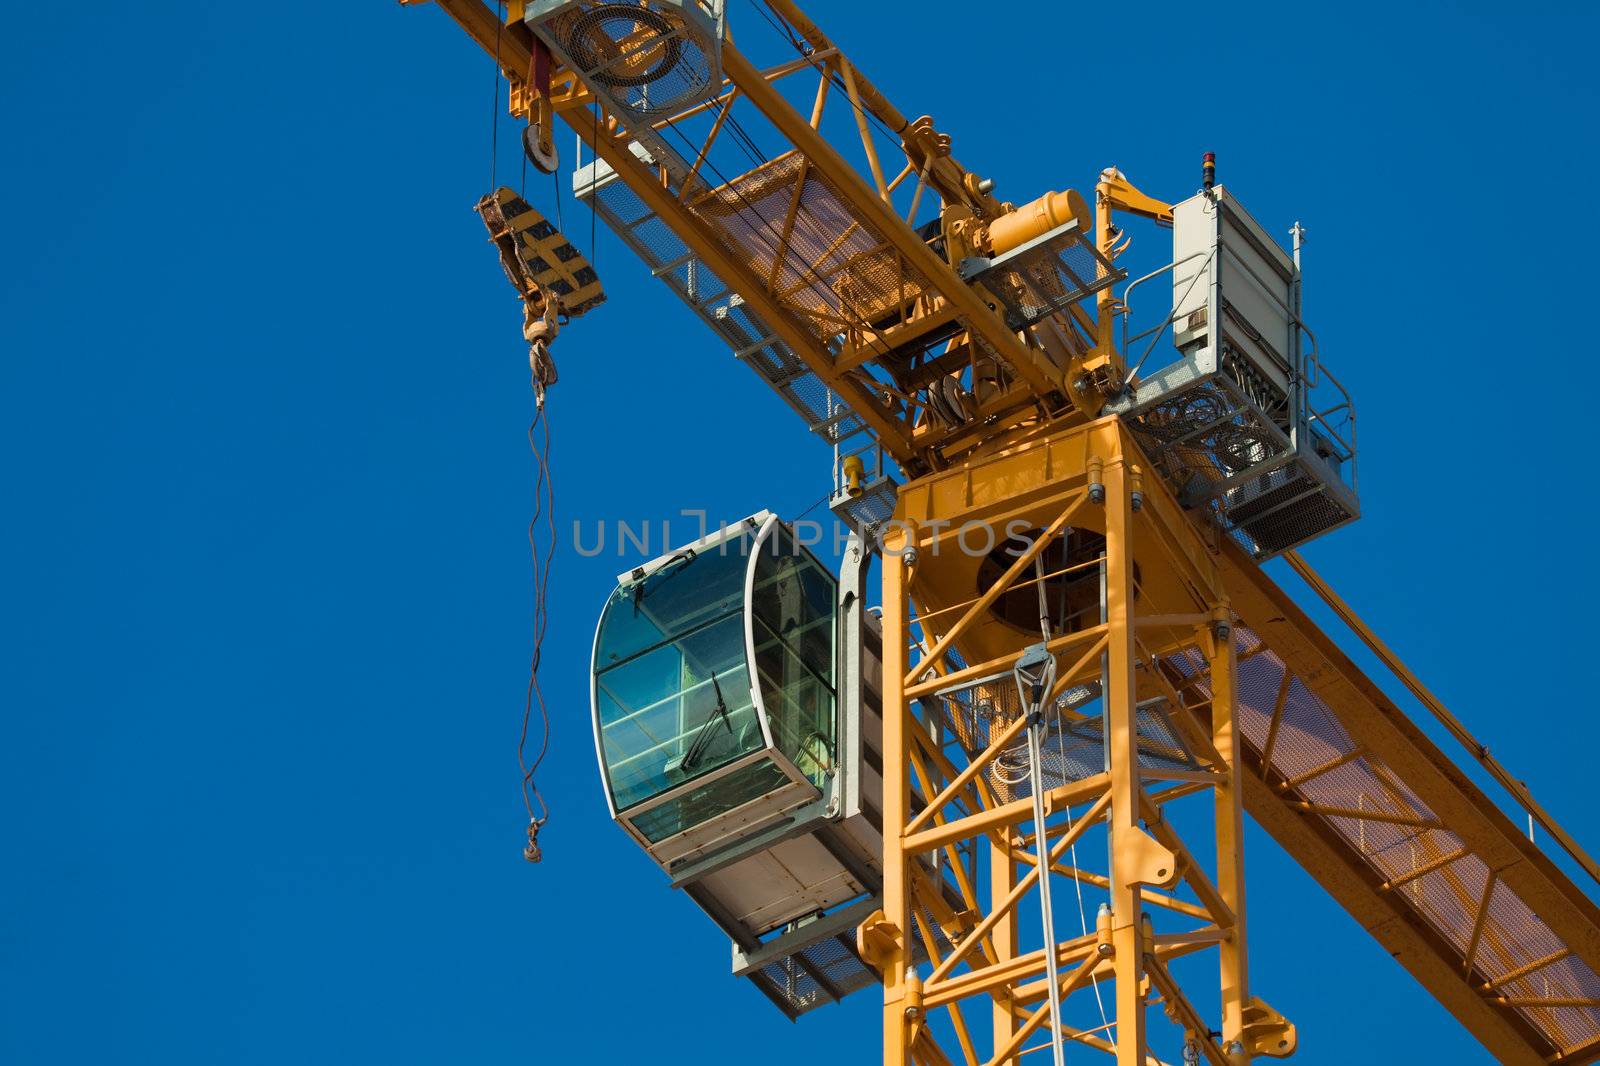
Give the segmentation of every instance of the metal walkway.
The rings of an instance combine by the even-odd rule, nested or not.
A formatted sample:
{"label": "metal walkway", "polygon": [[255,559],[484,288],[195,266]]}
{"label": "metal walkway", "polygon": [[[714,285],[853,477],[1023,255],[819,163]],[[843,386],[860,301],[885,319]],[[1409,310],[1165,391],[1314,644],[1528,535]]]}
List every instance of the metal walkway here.
{"label": "metal walkway", "polygon": [[[1381,944],[1471,1032],[1510,1063],[1590,1063],[1600,1058],[1600,909],[1243,553],[1229,545],[1221,563],[1234,607],[1246,627],[1238,637],[1240,721],[1248,741],[1245,803],[1250,814]],[[1196,678],[1191,691],[1206,697],[1204,677]]]}

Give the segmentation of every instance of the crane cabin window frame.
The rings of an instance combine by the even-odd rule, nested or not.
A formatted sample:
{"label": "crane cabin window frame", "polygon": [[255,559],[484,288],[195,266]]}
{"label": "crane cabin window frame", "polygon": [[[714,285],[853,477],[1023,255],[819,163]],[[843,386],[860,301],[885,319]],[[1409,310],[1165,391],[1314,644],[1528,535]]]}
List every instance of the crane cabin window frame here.
{"label": "crane cabin window frame", "polygon": [[838,581],[775,515],[763,511],[620,576],[596,627],[591,670],[591,709],[597,759],[610,813],[662,867],[700,856],[763,829],[822,796],[834,771],[840,730]]}

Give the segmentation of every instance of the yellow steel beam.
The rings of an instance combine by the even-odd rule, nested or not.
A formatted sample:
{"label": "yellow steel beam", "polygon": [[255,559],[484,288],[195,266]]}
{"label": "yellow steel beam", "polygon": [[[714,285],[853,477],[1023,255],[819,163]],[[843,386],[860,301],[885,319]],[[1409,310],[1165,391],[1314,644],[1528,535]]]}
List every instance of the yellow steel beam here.
{"label": "yellow steel beam", "polygon": [[[901,845],[906,852],[913,854],[929,851],[959,840],[978,838],[993,829],[1029,820],[1032,813],[1032,799],[1023,799],[983,810],[961,819],[904,836]],[[1052,811],[1094,799],[1106,790],[1109,780],[1107,774],[1097,774],[1082,780],[1058,786],[1046,794],[1047,804]]]}
{"label": "yellow steel beam", "polygon": [[[1004,897],[991,900],[988,912],[968,936],[935,969],[926,980],[925,993],[948,975],[973,946],[1007,915],[1014,913],[1015,904],[1038,882],[1039,868],[1036,862],[1032,869],[1012,886]],[[1047,862],[1053,864],[1096,820],[1105,810],[1110,800],[1109,794],[1103,794],[1075,823],[1073,827],[1049,845]],[[1045,846],[1041,835],[1040,849]]]}
{"label": "yellow steel beam", "polygon": [[[992,195],[981,191],[978,179],[958,163],[949,152],[927,153],[922,146],[942,141],[932,130],[926,118],[911,123],[857,68],[853,74],[862,106],[900,138],[909,158],[928,173],[930,182],[947,203],[966,203],[981,217],[994,217],[1001,213],[1001,206]],[[770,0],[770,7],[816,50],[837,52],[836,46],[792,0]],[[841,55],[835,66],[845,61]]]}
{"label": "yellow steel beam", "polygon": [[[796,355],[866,423],[898,462],[909,463],[915,459],[908,428],[887,414],[861,383],[834,368],[832,357],[770,294],[746,262],[731,255],[678,200],[661,185],[656,176],[610,135],[611,122],[597,123],[587,109],[560,111],[564,120],[643,202],[763,318]],[[438,6],[454,19],[476,43],[497,60],[509,79],[523,80],[531,62],[531,34],[523,24],[502,25],[496,13],[480,0],[437,0]],[[745,73],[765,90],[764,97],[781,100],[765,73],[746,66]],[[597,136],[597,125],[607,132]]]}
{"label": "yellow steel beam", "polygon": [[925,808],[906,827],[905,832],[914,833],[957,797],[986,766],[1019,735],[1026,724],[1026,719],[1020,715],[989,743],[989,747],[958,773],[941,792],[928,802]]}
{"label": "yellow steel beam", "polygon": [[[528,43],[530,36],[522,26],[506,26],[495,11],[481,0],[435,0],[436,4],[447,14],[487,53],[494,58],[508,78],[524,79],[531,65],[532,53]],[[420,4],[426,0],[400,0],[405,5]]]}
{"label": "yellow steel beam", "polygon": [[1295,551],[1285,553],[1285,560],[1305,582],[1378,657],[1451,734],[1494,778],[1596,883],[1600,883],[1600,865],[1534,798],[1526,783],[1513,777],[1443,704],[1309,564]]}
{"label": "yellow steel beam", "polygon": [[1219,558],[1235,612],[1330,709],[1355,743],[1383,762],[1414,795],[1522,899],[1547,927],[1593,968],[1600,972],[1600,910],[1533,842],[1380,691],[1269,577],[1240,551],[1225,543]]}
{"label": "yellow steel beam", "polygon": [[1519,1016],[1493,1005],[1461,976],[1458,951],[1395,894],[1383,891],[1376,878],[1363,872],[1364,863],[1327,824],[1303,817],[1253,773],[1244,775],[1242,786],[1248,812],[1393,958],[1502,1063],[1512,1066],[1544,1065],[1553,1048]]}
{"label": "yellow steel beam", "polygon": [[890,454],[903,463],[914,458],[905,428],[887,414],[856,380],[836,374],[831,357],[771,294],[746,262],[729,254],[671,192],[655,180],[644,164],[609,135],[596,136],[591,123],[581,114],[563,112],[564,119],[601,159],[605,161],[648,207],[664,221],[712,270],[744,298],[746,304],[774,329],[782,341],[868,425]]}
{"label": "yellow steel beam", "polygon": [[1508,984],[1561,960],[1571,956],[1571,948],[1562,948],[1509,971],[1482,986],[1485,991]]}
{"label": "yellow steel beam", "polygon": [[1157,960],[1151,960],[1149,967],[1151,981],[1160,991],[1166,1002],[1168,1010],[1190,1035],[1196,1037],[1195,1043],[1199,1051],[1212,1066],[1229,1066],[1234,1063],[1250,1061],[1247,1055],[1239,1058],[1227,1053],[1208,1038],[1210,1027],[1183,995],[1177,983],[1165,967]]}
{"label": "yellow steel beam", "polygon": [[1125,453],[1106,462],[1104,477],[1105,547],[1104,608],[1109,627],[1103,703],[1105,741],[1112,788],[1110,820],[1111,855],[1110,922],[1115,964],[1116,1066],[1141,1066],[1146,1055],[1144,935],[1141,885],[1145,836],[1138,823],[1142,816],[1139,745],[1137,727],[1137,694],[1133,590],[1135,579],[1131,490]]}
{"label": "yellow steel beam", "polygon": [[1065,389],[1043,357],[1019,341],[987,303],[917,236],[907,223],[868,186],[819,131],[815,130],[735,47],[726,44],[722,55],[725,71],[746,96],[832,185],[854,216],[883,236],[914,272],[922,276],[942,296],[957,308],[968,324],[1040,398]]}
{"label": "yellow steel beam", "polygon": [[1391,890],[1444,867],[1464,857],[1472,854],[1471,849],[1461,848],[1449,852],[1418,866],[1404,874],[1398,875],[1383,882],[1381,887]]}
{"label": "yellow steel beam", "polygon": [[[929,1006],[937,1006],[1015,985],[1021,981],[1030,980],[1045,972],[1046,964],[1045,949],[1041,948],[1018,956],[1005,963],[986,967],[957,975],[941,982],[931,990],[927,990],[924,1002]],[[1056,943],[1057,961],[1064,965],[1074,965],[1084,957],[1096,955],[1095,935],[1090,935]]]}
{"label": "yellow steel beam", "polygon": [[[1225,935],[1215,928],[1195,930],[1178,938],[1160,935],[1151,938],[1154,957],[1165,962],[1191,955],[1215,945]],[[1036,1001],[1047,994],[1043,983],[1038,981],[1016,987],[1014,994],[1016,1002],[1023,1005]],[[1114,962],[1110,959],[1102,959],[1092,975],[1094,979],[1111,979],[1114,975]],[[1106,1028],[1115,1029],[1115,1021],[1108,1023]],[[1112,1050],[1108,1044],[1103,1050]],[[1148,1006],[1157,1005],[1153,1000]]]}
{"label": "yellow steel beam", "polygon": [[[1145,903],[1193,918],[1208,921],[1213,920],[1213,916],[1209,910],[1204,907],[1146,888],[1141,891]],[[1052,866],[1053,872],[1104,889],[1109,888],[1111,883],[1109,877],[1089,871],[1067,866],[1058,863]]]}
{"label": "yellow steel beam", "polygon": [[974,621],[985,613],[1056,537],[1087,499],[1084,495],[1073,500],[1029,546],[1021,552],[1000,578],[982,593],[954,624],[949,627],[922,661],[908,673],[904,683],[911,687],[936,664]]}
{"label": "yellow steel beam", "polygon": [[1146,817],[1150,833],[1176,856],[1181,876],[1208,910],[1213,920],[1221,927],[1231,929],[1237,924],[1238,918],[1231,903],[1212,882],[1171,825],[1162,817],[1149,796],[1140,793],[1140,815]]}
{"label": "yellow steel beam", "polygon": [[[998,834],[991,834],[989,846],[989,878],[988,895],[990,899],[1003,899],[1009,891],[1017,876],[1018,865],[1015,859],[1016,850],[1008,839],[1001,841]],[[1006,963],[1015,958],[1019,951],[1018,924],[1015,908],[1008,908],[990,930],[990,942],[994,945],[996,965]],[[1000,990],[992,996],[992,1043],[998,1045],[1008,1040],[1015,1030],[1015,1019],[1009,990]]]}
{"label": "yellow steel beam", "polygon": [[884,843],[883,870],[883,914],[891,941],[881,964],[884,987],[883,1060],[885,1066],[907,1066],[912,1040],[907,1010],[922,1011],[920,1001],[907,1006],[911,927],[908,891],[908,849],[898,845],[909,816],[910,799],[908,726],[911,718],[903,690],[909,616],[904,553],[896,543],[887,544],[881,561],[882,607],[883,732],[882,741],[882,819]]}
{"label": "yellow steel beam", "polygon": [[[1011,1035],[989,1061],[988,1066],[998,1066],[1011,1060],[1023,1043],[1045,1020],[1051,1006],[1047,1003],[1031,1012],[1023,1026]],[[1059,990],[1063,998],[1088,980],[1099,960],[1091,954],[1060,981]]]}
{"label": "yellow steel beam", "polygon": [[[920,682],[906,689],[909,698],[920,698],[951,686],[957,686],[1007,668],[1015,662],[1015,655],[990,660]],[[1104,627],[1098,626],[1051,639],[1046,646],[1051,653],[1056,655],[1082,645],[1100,641],[1104,634]]]}
{"label": "yellow steel beam", "polygon": [[1395,813],[1372,809],[1332,806],[1301,800],[1291,800],[1291,805],[1299,810],[1327,818],[1339,818],[1427,829],[1444,828],[1444,823],[1438,819],[1413,814]]}
{"label": "yellow steel beam", "polygon": [[1241,743],[1236,712],[1236,649],[1231,635],[1232,613],[1219,604],[1217,622],[1221,628],[1209,635],[1207,656],[1211,687],[1212,746],[1219,757],[1219,780],[1214,790],[1214,817],[1216,841],[1216,889],[1220,902],[1234,918],[1229,937],[1219,945],[1223,1049],[1236,1061],[1250,1061],[1248,1056],[1229,1053],[1228,1049],[1246,1045],[1245,1010],[1250,1004],[1243,845],[1243,809]]}

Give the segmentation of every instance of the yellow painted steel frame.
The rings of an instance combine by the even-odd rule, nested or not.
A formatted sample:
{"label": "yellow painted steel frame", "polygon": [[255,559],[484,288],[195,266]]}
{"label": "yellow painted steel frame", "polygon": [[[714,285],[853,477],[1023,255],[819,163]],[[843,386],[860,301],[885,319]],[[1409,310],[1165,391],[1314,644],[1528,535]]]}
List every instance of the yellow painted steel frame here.
{"label": "yellow painted steel frame", "polygon": [[[1101,1032],[1060,1025],[1065,1038],[1109,1052],[1123,1065],[1156,1061],[1147,1046],[1144,1015],[1157,998],[1207,1061],[1221,1065],[1293,1050],[1294,1030],[1249,994],[1245,939],[1240,772],[1232,703],[1234,660],[1230,613],[1213,555],[1165,487],[1141,477],[1139,452],[1119,420],[1111,417],[922,478],[904,488],[883,559],[885,839],[883,911],[861,927],[860,946],[883,973],[885,1063],[950,1063],[934,1033],[948,1033],[968,1066],[1013,1062],[1049,1030],[1045,951],[1057,953],[1062,998],[1109,979],[1116,1011]],[[1050,635],[1059,670],[1052,697],[1095,677],[1102,681],[1106,771],[1052,788],[1044,827],[1034,823],[1031,800],[1004,801],[989,776],[994,758],[1022,734],[1022,715],[990,735],[984,751],[940,743],[933,693],[1005,670],[1042,635],[1004,622],[992,609],[1012,589],[1030,590],[1033,560],[1068,529],[1103,534],[1103,622]],[[1184,705],[1156,664],[1182,647],[1198,650],[1216,689],[1203,718],[1175,719],[1201,767],[1190,771],[1142,768],[1137,708],[1143,699],[1166,694],[1175,713]],[[1109,894],[1109,914],[1092,934],[1051,941],[1019,954],[1019,928],[1043,936],[1018,916],[1044,876],[1079,880]],[[1173,978],[1170,961],[1214,945],[1219,950],[1218,1018],[1205,1018]],[[966,548],[980,530],[1042,530],[998,581],[977,582],[978,558]],[[1168,802],[1206,790],[1212,792],[1213,853],[1205,864],[1164,815]],[[1110,868],[1103,874],[1063,863],[1066,850],[1093,828],[1109,833]],[[927,927],[937,868],[966,904],[938,933]],[[975,1002],[992,1004],[989,1045],[973,1029]],[[930,951],[924,967],[912,965],[914,937]],[[1182,881],[1196,902],[1162,892]],[[1151,906],[1164,911],[1160,933],[1146,913]]]}
{"label": "yellow painted steel frame", "polygon": [[[912,472],[942,467],[998,430],[1063,416],[1083,418],[1082,400],[1069,384],[1076,365],[1059,323],[1042,324],[1037,334],[1011,329],[991,298],[966,283],[912,226],[918,205],[933,198],[980,224],[1001,216],[1009,209],[989,192],[989,185],[960,165],[928,117],[908,120],[790,0],[770,0],[770,9],[811,51],[763,70],[727,39],[720,55],[727,80],[721,92],[672,116],[645,119],[610,114],[572,72],[554,72],[547,100],[528,86],[534,42],[514,3],[506,25],[483,0],[436,0],[498,62],[509,82],[512,110],[530,117],[547,103],[700,260],[714,271],[829,390],[858,416],[902,468]],[[814,186],[836,199],[839,228],[824,259],[850,239],[874,244],[870,254],[893,264],[904,306],[878,308],[870,302],[823,308],[804,306],[823,280],[838,291],[839,279],[824,279],[793,238],[794,210]],[[716,112],[698,147],[689,142],[690,173],[703,181],[713,170],[708,158],[732,125],[724,122],[736,106],[753,109],[791,149],[748,174],[672,189],[660,168],[641,162],[628,148],[642,122],[656,135],[690,136],[678,127],[689,116]],[[714,227],[705,201],[717,195],[743,197],[740,186],[759,178],[794,185],[788,218],[762,237],[769,263],[758,264]],[[914,394],[930,380],[995,360],[1006,371],[975,396],[969,421],[949,426],[930,419]],[[822,112],[837,83],[856,118],[864,167],[852,165],[821,131]],[[818,83],[809,117],[776,88],[781,80],[811,74]],[[947,349],[908,367],[903,356],[920,341]],[[902,217],[892,199],[895,190],[913,190],[910,217]],[[1083,334],[1093,334],[1089,313],[1074,304],[1069,313]],[[880,148],[871,124],[878,123],[899,144]],[[874,381],[861,373],[869,363],[888,381]],[[837,353],[828,344],[837,334],[846,339]]]}
{"label": "yellow painted steel frame", "polygon": [[[1115,167],[1106,169],[1096,187],[1095,226],[1097,245],[1102,255],[1113,260],[1126,245],[1122,243],[1123,233],[1114,220],[1117,213],[1132,215],[1168,227],[1172,226],[1172,206],[1137,189]],[[1108,287],[1096,295],[1097,316],[1095,322],[1096,348],[1082,368],[1096,388],[1113,392],[1119,389],[1126,369],[1114,343],[1114,327],[1116,316],[1124,309]]]}
{"label": "yellow painted steel frame", "polygon": [[[1117,386],[1123,370],[1110,333],[1118,307],[1109,287],[1097,293],[1097,316],[1073,304],[1068,333],[1094,342],[1088,358],[1075,346],[1067,374],[981,302],[888,202],[900,182],[927,189],[971,231],[1005,211],[926,118],[908,122],[790,0],[771,0],[771,10],[811,47],[803,59],[760,71],[730,43],[724,56],[729,82],[702,110],[754,105],[824,183],[899,263],[928,281],[917,305],[888,327],[847,322],[848,343],[833,352],[769,271],[728,246],[692,208],[693,189],[675,189],[627,149],[632,135],[568,72],[553,72],[547,100],[530,97],[531,38],[513,1],[507,26],[483,0],[436,1],[507,73],[513,109],[557,113],[871,430],[914,480],[902,492],[884,563],[884,909],[858,930],[859,952],[883,973],[885,1063],[940,1064],[1012,1063],[1057,1029],[1128,1064],[1158,1061],[1147,1045],[1146,1010],[1157,1003],[1210,1064],[1293,1051],[1294,1027],[1250,993],[1240,829],[1241,805],[1502,1062],[1585,1064],[1600,1057],[1600,911],[1334,645],[1253,562],[1220,534],[1183,513],[1116,418],[1088,421],[1099,407],[1076,388],[1081,371],[1091,392]],[[1052,696],[1088,680],[1101,680],[1105,770],[1052,787],[1043,826],[1035,825],[1031,798],[1011,799],[995,784],[994,761],[1022,737],[1023,720],[998,721],[980,746],[946,742],[929,704],[940,690],[1003,674],[1041,633],[1012,625],[993,610],[1013,588],[1031,591],[1026,568],[1069,529],[1102,536],[1103,618],[1049,635],[1060,672]],[[936,333],[955,322],[1004,362],[1012,381],[969,425],[936,432],[858,377],[879,345]],[[1044,878],[1075,882],[1107,900],[1105,920],[1048,943],[1024,917]],[[1171,210],[1108,170],[1096,191],[1097,248],[1109,259],[1119,250],[1114,211],[1168,224]],[[1110,980],[1115,1014],[1097,1028],[1077,1029],[1049,1016],[1045,973],[1058,972],[1061,998]],[[1194,765],[1141,764],[1140,707],[1160,696]],[[849,165],[821,134],[820,114],[835,78],[855,109],[867,170]],[[1037,548],[984,573],[960,543],[973,522],[992,530],[1038,530]],[[774,91],[775,81],[809,69],[820,76],[810,120]],[[867,112],[899,139],[905,165],[890,179],[868,130]],[[1217,992],[1199,1001],[1189,955],[1217,948]],[[1107,836],[1105,870],[1080,866],[1072,853],[1089,833]],[[942,374],[966,353],[953,349],[915,372]],[[717,116],[693,164],[698,173],[725,124]],[[1384,833],[1409,835],[1410,850],[1367,846]],[[1055,391],[1070,381],[1071,411]]]}

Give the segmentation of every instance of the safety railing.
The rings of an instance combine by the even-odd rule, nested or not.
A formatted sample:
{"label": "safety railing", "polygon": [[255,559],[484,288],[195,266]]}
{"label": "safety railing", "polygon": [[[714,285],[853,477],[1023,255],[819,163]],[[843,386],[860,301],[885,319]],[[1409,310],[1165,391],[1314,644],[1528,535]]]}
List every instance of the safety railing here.
{"label": "safety railing", "polygon": [[[1299,317],[1291,315],[1292,325],[1310,341],[1309,349],[1297,344],[1290,384],[1290,400],[1295,426],[1323,441],[1324,449],[1311,448],[1338,469],[1340,477],[1353,490],[1358,489],[1357,428],[1356,412],[1349,389],[1322,363],[1315,334]],[[1131,386],[1164,336],[1174,325],[1178,308],[1184,306],[1192,288],[1207,276],[1207,268],[1217,252],[1215,246],[1209,250],[1196,252],[1157,268],[1128,283],[1114,312],[1121,320],[1121,350],[1125,363],[1131,361],[1124,377],[1124,388]],[[1134,294],[1141,286],[1193,261],[1205,259],[1185,289],[1172,301],[1173,308],[1157,323],[1133,333]],[[1132,358],[1134,346],[1147,341],[1136,359]],[[1295,440],[1296,447],[1306,442]]]}
{"label": "safety railing", "polygon": [[[1346,387],[1321,363],[1316,335],[1298,318],[1295,325],[1310,341],[1310,352],[1301,349],[1296,406],[1300,423],[1309,432],[1321,438],[1332,450],[1328,457],[1337,467],[1341,478],[1354,491],[1358,491],[1357,416],[1351,395]],[[1327,396],[1326,406],[1319,402],[1318,396]]]}
{"label": "safety railing", "polygon": [[[1214,248],[1204,252],[1197,252],[1159,268],[1129,283],[1124,289],[1117,313],[1122,319],[1122,350],[1125,362],[1132,345],[1148,337],[1150,341],[1141,356],[1128,371],[1123,382],[1124,388],[1129,386],[1175,319],[1177,308],[1182,305],[1197,282],[1206,275],[1206,268],[1216,253]],[[1132,292],[1141,285],[1198,258],[1206,260],[1179,299],[1173,300],[1173,308],[1160,323],[1131,336],[1129,331],[1132,314]]]}

